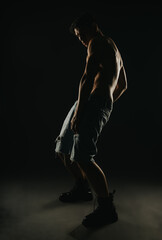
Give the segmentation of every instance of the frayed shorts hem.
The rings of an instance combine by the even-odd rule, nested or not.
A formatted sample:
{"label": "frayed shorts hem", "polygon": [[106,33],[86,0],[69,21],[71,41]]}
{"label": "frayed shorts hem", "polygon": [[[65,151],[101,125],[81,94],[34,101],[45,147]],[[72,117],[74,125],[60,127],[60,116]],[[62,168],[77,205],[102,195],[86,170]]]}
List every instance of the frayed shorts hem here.
{"label": "frayed shorts hem", "polygon": [[92,161],[90,162],[95,162],[95,161],[94,157],[90,156],[86,156],[85,154],[78,154],[78,156],[74,156],[74,153],[72,152],[70,152],[63,148],[62,145],[61,141],[59,140],[60,141],[56,143],[55,154],[55,155],[57,158],[59,153],[66,155],[69,155],[70,156],[70,160],[73,162],[87,162]]}

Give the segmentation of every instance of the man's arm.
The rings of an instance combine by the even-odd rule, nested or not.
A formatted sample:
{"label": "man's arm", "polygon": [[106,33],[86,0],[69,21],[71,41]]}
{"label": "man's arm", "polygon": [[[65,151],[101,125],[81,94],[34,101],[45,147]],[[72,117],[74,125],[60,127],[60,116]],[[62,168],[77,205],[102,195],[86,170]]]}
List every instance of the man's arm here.
{"label": "man's arm", "polygon": [[79,87],[78,100],[77,106],[75,112],[71,121],[71,128],[76,134],[78,131],[80,118],[81,118],[83,110],[85,105],[88,101],[88,99],[92,90],[95,77],[98,72],[98,68],[99,64],[98,57],[96,51],[92,51],[92,48],[90,43],[90,46],[88,50],[88,55],[87,57],[85,70],[82,78],[81,79]]}
{"label": "man's arm", "polygon": [[122,68],[121,68],[118,80],[118,82],[113,94],[113,98],[114,102],[118,100],[122,94],[126,91],[127,87],[127,80],[126,73],[123,65]]}
{"label": "man's arm", "polygon": [[[95,77],[98,72],[99,61],[98,60],[97,51],[94,51],[94,46],[92,49],[91,44],[88,50],[88,54],[86,62],[85,70],[82,78],[80,82],[79,89],[78,98],[78,102],[76,110],[74,115],[82,116],[81,115],[81,114],[86,102],[87,102],[89,97],[92,90]],[[93,43],[92,44],[93,46]]]}

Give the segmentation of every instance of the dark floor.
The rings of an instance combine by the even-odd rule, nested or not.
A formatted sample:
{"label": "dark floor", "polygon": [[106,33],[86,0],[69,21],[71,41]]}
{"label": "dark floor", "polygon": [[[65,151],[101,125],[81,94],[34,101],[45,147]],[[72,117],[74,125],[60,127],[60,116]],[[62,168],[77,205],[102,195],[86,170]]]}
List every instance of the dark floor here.
{"label": "dark floor", "polygon": [[162,185],[158,180],[153,181],[145,178],[142,178],[137,180],[133,177],[112,177],[110,180],[110,190],[116,189],[115,202],[119,216],[119,221],[116,223],[94,231],[88,230],[81,225],[81,222],[84,216],[91,212],[93,208],[93,203],[64,204],[58,201],[58,197],[61,192],[69,189],[73,182],[69,175],[63,171],[63,175],[55,174],[54,176],[30,177],[10,177],[10,179],[4,178],[1,184],[0,215],[0,240],[47,240],[94,239],[106,239],[117,240],[121,239],[128,240],[162,240]]}

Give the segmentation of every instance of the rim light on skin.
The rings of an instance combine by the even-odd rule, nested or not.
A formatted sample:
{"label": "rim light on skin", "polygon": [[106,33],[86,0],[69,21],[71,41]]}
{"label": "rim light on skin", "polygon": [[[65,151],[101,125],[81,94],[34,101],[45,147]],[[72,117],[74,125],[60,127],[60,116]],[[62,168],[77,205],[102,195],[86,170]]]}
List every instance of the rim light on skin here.
{"label": "rim light on skin", "polygon": [[82,38],[81,39],[80,30],[76,28],[74,30],[75,35],[78,37],[79,41],[81,41],[84,46],[87,47],[88,46],[87,42],[86,44]]}
{"label": "rim light on skin", "polygon": [[98,27],[96,23],[94,23],[90,26],[92,27],[83,27],[79,28],[77,27],[73,29],[75,30],[73,30],[76,37],[78,37],[79,41],[86,47],[88,47],[88,45],[90,41],[93,37],[98,36],[96,35],[104,36],[100,29]]}

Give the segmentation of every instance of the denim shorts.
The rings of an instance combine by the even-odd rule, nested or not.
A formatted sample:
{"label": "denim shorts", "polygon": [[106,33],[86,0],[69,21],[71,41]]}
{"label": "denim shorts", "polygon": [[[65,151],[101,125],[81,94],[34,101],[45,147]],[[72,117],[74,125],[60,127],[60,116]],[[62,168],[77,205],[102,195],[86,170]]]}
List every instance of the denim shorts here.
{"label": "denim shorts", "polygon": [[67,115],[62,126],[59,136],[55,139],[56,144],[55,153],[62,153],[70,156],[70,160],[79,162],[82,161],[95,161],[94,158],[97,153],[97,148],[96,144],[103,128],[108,121],[113,108],[113,104],[111,100],[107,99],[106,100],[99,96],[93,96],[95,95],[89,97],[88,101],[84,108],[82,116],[80,120],[79,133],[75,134],[71,129],[71,120],[75,111],[77,104],[77,100],[74,104]]}

